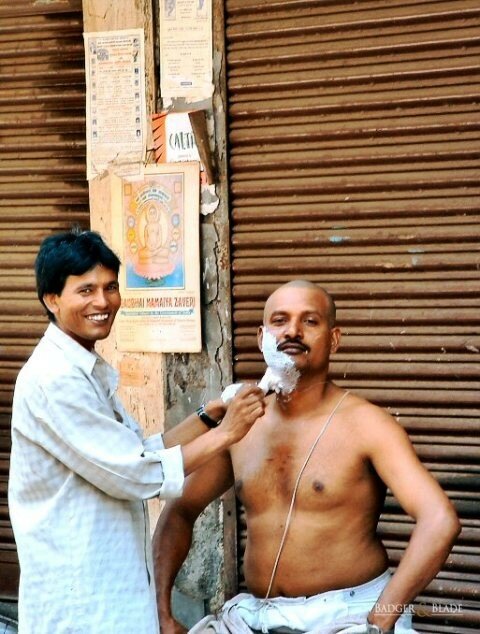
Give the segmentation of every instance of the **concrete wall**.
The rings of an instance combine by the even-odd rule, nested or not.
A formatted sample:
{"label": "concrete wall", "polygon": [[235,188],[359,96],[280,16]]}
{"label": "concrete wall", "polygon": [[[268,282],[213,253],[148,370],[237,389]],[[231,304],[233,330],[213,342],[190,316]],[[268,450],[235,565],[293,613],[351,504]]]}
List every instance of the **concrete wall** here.
{"label": "concrete wall", "polygon": [[[180,421],[202,402],[216,396],[232,381],[229,222],[227,175],[226,108],[223,3],[219,0],[214,0],[214,61],[215,91],[212,106],[208,107],[209,128],[216,130],[209,140],[214,151],[217,169],[216,192],[220,202],[215,213],[201,217],[202,326],[203,348],[202,354],[178,355],[166,355],[165,372],[165,401],[166,429]],[[235,592],[236,578],[236,554],[234,499],[232,494],[227,494],[222,501],[214,502],[200,517],[195,528],[194,541],[189,557],[177,579],[174,608],[181,620],[190,625],[203,615],[204,608],[213,610],[223,604],[225,597]]]}

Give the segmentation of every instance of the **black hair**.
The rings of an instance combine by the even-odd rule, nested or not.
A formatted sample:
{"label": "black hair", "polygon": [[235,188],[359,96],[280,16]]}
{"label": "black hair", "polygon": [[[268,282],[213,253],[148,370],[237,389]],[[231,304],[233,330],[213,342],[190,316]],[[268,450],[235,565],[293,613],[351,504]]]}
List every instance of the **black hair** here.
{"label": "black hair", "polygon": [[47,311],[47,315],[50,321],[55,321],[54,315],[48,309],[43,299],[44,295],[49,293],[61,295],[67,279],[71,275],[81,275],[100,264],[119,275],[120,261],[117,256],[103,240],[99,233],[92,231],[83,231],[77,226],[68,231],[49,236],[43,240],[35,261],[35,272],[38,298]]}

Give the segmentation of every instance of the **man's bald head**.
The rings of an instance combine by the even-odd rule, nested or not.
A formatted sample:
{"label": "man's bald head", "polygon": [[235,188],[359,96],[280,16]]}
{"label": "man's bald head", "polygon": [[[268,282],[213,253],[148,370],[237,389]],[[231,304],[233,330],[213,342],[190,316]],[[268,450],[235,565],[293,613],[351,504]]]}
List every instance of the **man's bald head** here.
{"label": "man's bald head", "polygon": [[335,327],[336,321],[336,306],[332,296],[331,296],[327,290],[316,284],[307,280],[293,280],[282,285],[275,290],[268,298],[265,304],[264,315],[264,322],[271,298],[279,291],[286,288],[304,288],[316,292],[323,297],[326,302],[328,324],[330,328]]}

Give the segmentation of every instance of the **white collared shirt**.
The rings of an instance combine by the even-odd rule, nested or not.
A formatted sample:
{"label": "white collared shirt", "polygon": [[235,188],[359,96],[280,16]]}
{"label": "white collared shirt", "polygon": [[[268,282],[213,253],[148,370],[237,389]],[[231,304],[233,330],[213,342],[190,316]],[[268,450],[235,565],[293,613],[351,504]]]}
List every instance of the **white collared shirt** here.
{"label": "white collared shirt", "polygon": [[156,496],[173,497],[181,495],[184,478],[183,461],[180,446],[165,449],[160,433],[144,440],[138,424],[127,414],[115,393],[118,382],[117,372],[96,354],[88,351],[52,323],[19,374],[15,388],[12,419],[12,444],[9,486],[9,508],[20,561],[19,634],[157,634],[159,629],[155,601],[150,537],[145,499]]}

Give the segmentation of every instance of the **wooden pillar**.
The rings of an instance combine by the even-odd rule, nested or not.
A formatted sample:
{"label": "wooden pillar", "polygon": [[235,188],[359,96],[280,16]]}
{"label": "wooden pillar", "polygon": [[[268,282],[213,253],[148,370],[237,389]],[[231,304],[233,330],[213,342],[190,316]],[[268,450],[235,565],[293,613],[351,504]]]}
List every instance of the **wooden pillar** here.
{"label": "wooden pillar", "polygon": [[[110,337],[99,346],[99,352],[116,368],[120,371],[120,396],[128,411],[136,417],[147,435],[163,430],[164,416],[163,381],[164,355],[156,353],[122,353],[116,349],[115,326]],[[108,0],[83,0],[84,32],[96,32],[138,28],[143,28],[145,33],[145,60],[147,113],[151,114],[155,108],[155,84],[153,32],[152,0],[123,0],[119,3]],[[101,233],[108,243],[112,245],[112,229],[110,180],[108,176],[94,178],[89,184],[90,218],[91,228]],[[157,499],[150,502],[150,515],[152,530],[158,517],[160,505]]]}

